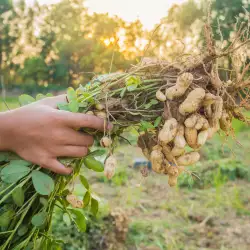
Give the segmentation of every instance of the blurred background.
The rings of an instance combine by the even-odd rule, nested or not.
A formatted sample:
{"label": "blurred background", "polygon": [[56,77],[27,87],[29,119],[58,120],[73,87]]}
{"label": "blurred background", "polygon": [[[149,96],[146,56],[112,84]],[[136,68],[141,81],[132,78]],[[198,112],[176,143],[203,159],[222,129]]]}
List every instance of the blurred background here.
{"label": "blurred background", "polygon": [[[182,54],[186,55],[203,53],[204,42],[202,29],[205,20],[207,0],[199,0],[79,0],[0,0],[0,76],[1,90],[0,107],[1,111],[18,107],[17,96],[23,93],[34,95],[38,93],[46,93],[61,94],[70,86],[76,87],[88,83],[93,76],[110,72],[125,71],[132,64],[136,64],[143,57],[155,57],[170,61]],[[113,179],[109,181],[101,174],[94,174],[83,168],[84,174],[90,178],[93,191],[101,198],[100,211],[96,219],[89,215],[87,234],[79,233],[63,216],[60,210],[56,211],[52,230],[54,235],[65,242],[60,249],[71,250],[127,249],[129,250],[210,249],[250,250],[250,158],[249,154],[250,128],[238,121],[234,121],[235,137],[231,139],[218,135],[203,148],[201,163],[189,169],[196,172],[199,178],[193,178],[186,174],[181,177],[176,188],[168,188],[167,177],[154,174],[150,170],[150,165],[143,157],[141,152],[136,146],[136,131],[128,130],[124,136],[130,141],[132,145],[122,144],[116,150],[119,166]],[[235,23],[249,20],[250,0],[214,0],[212,6],[212,25],[218,46],[227,44],[233,37]],[[83,197],[86,191],[77,182],[74,188],[76,194]],[[148,168],[148,177],[143,176],[141,172]]]}

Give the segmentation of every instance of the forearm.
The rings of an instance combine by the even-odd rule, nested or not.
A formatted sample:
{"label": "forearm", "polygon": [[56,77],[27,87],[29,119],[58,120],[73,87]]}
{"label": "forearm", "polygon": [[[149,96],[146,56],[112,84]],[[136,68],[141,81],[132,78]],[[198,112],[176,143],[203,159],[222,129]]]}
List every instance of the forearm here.
{"label": "forearm", "polygon": [[11,112],[7,111],[8,112],[0,112],[0,151],[5,151],[9,150],[8,141],[12,138],[9,138],[10,134],[11,126]]}

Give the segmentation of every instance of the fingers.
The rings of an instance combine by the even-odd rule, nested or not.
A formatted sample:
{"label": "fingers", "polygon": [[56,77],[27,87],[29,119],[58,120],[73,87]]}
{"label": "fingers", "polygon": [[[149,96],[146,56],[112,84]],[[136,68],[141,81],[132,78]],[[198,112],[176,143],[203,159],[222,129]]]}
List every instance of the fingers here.
{"label": "fingers", "polygon": [[56,109],[59,102],[60,103],[67,103],[67,99],[66,94],[65,95],[61,95],[53,97],[49,97],[41,100],[39,102],[44,105],[49,106]]}
{"label": "fingers", "polygon": [[80,158],[86,156],[88,153],[88,149],[87,147],[73,146],[63,146],[65,147],[61,147],[57,152],[57,156],[60,157],[78,157]]}
{"label": "fingers", "polygon": [[80,146],[84,146],[88,147],[93,145],[94,141],[93,137],[89,135],[84,134],[80,132],[75,131],[71,129],[70,130],[67,134],[67,137],[65,139],[65,144],[68,145]]}
{"label": "fingers", "polygon": [[85,114],[75,113],[62,112],[60,113],[64,116],[64,120],[67,124],[69,126],[73,128],[82,128],[80,127],[91,128],[96,129],[100,131],[104,131],[106,129],[111,130],[112,128],[112,124],[104,124],[106,123],[103,119],[93,115],[89,115]]}
{"label": "fingers", "polygon": [[72,173],[72,169],[71,168],[67,168],[61,163],[56,159],[51,159],[51,162],[50,160],[49,165],[41,165],[41,167],[48,169],[56,173],[61,174],[68,175]]}

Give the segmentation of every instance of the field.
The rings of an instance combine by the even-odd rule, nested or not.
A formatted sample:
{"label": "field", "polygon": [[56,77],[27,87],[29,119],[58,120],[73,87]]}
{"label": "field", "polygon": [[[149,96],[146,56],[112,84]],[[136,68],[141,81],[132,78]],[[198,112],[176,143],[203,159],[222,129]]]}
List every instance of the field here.
{"label": "field", "polygon": [[[249,151],[250,129],[243,124],[235,121],[234,125],[236,138],[228,140],[224,137],[219,135],[207,144],[202,153],[202,162],[191,169],[201,178],[192,178],[187,173],[180,178],[177,188],[169,188],[166,177],[149,172],[149,177],[142,177],[140,170],[143,166],[137,169],[132,168],[134,160],[143,156],[136,146],[136,133],[127,133],[126,135],[132,143],[131,147],[122,143],[116,152],[120,164],[116,174],[110,182],[101,174],[94,173],[87,169],[83,168],[82,172],[90,178],[93,191],[101,198],[100,211],[97,218],[89,217],[87,234],[80,233],[72,226],[63,221],[61,210],[56,211],[52,233],[66,242],[61,247],[66,250],[81,249],[111,249],[148,250],[185,249],[189,250],[202,249],[245,250],[249,249],[250,241],[250,195],[248,191],[250,187],[250,162]],[[111,212],[119,207],[126,219],[118,225]],[[85,190],[76,183],[73,191],[80,196],[84,196]],[[9,108],[17,107],[17,98],[6,98]],[[4,104],[0,101],[2,111]]]}

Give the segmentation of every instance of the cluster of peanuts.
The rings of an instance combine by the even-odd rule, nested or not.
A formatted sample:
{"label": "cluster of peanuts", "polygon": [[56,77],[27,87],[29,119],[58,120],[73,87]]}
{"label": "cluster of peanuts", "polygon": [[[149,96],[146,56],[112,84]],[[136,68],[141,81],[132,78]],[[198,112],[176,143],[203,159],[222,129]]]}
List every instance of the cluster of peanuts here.
{"label": "cluster of peanuts", "polygon": [[168,181],[170,186],[176,186],[178,176],[185,170],[185,166],[189,166],[198,162],[200,159],[199,149],[220,129],[227,131],[231,128],[232,117],[227,111],[223,109],[223,99],[219,96],[217,96],[200,87],[194,88],[190,91],[187,91],[193,82],[193,75],[190,73],[185,73],[178,77],[175,85],[166,89],[165,95],[161,90],[157,90],[156,97],[157,99],[163,102],[177,100],[184,97],[183,102],[179,105],[178,110],[179,114],[185,119],[181,122],[174,118],[169,118],[165,121],[163,126],[157,135],[157,145],[143,149],[144,155],[152,161],[152,168],[155,172],[168,175],[169,177]]}

